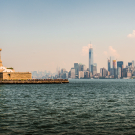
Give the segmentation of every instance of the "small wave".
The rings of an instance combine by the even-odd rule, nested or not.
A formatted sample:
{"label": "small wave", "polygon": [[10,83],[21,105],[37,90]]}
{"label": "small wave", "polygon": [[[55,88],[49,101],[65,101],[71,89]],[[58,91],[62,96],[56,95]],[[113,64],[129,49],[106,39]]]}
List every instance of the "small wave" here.
{"label": "small wave", "polygon": [[116,100],[111,100],[113,99],[109,100],[107,101],[109,102],[116,102]]}
{"label": "small wave", "polygon": [[87,118],[94,117],[94,114],[83,113],[83,114],[78,115],[75,117],[80,118]]}
{"label": "small wave", "polygon": [[38,125],[37,128],[44,129],[45,128],[46,129],[55,127],[55,124],[48,124],[44,125]]}
{"label": "small wave", "polygon": [[64,121],[60,124],[71,124],[67,121]]}

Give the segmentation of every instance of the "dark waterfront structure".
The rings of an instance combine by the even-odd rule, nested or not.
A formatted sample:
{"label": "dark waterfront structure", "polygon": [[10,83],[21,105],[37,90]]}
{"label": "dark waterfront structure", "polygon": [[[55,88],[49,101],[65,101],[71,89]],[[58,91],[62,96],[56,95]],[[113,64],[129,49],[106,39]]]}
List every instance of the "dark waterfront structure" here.
{"label": "dark waterfront structure", "polygon": [[121,69],[121,77],[123,77],[123,61],[117,61],[117,68],[120,67]]}

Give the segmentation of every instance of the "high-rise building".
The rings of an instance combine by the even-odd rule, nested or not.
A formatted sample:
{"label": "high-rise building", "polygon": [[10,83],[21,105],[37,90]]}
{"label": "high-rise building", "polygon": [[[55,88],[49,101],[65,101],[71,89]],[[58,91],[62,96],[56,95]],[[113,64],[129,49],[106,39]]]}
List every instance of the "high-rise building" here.
{"label": "high-rise building", "polygon": [[87,69],[85,65],[80,63],[79,62],[78,68],[78,72],[81,71],[86,71]]}
{"label": "high-rise building", "polygon": [[71,69],[68,73],[68,78],[71,78]]}
{"label": "high-rise building", "polygon": [[117,61],[117,68],[120,67],[121,69],[121,77],[123,77],[123,61]]}
{"label": "high-rise building", "polygon": [[89,72],[94,72],[92,71],[93,65],[93,50],[92,45],[89,49]]}
{"label": "high-rise building", "polygon": [[128,71],[127,73],[127,77],[132,77],[132,75],[131,71]]}
{"label": "high-rise building", "polygon": [[75,69],[73,68],[71,68],[71,78],[74,79],[75,79]]}
{"label": "high-rise building", "polygon": [[130,72],[129,68],[123,68],[123,77],[131,77],[132,75],[131,70]]}
{"label": "high-rise building", "polygon": [[86,71],[87,70],[86,65],[82,65],[81,67],[81,71]]}
{"label": "high-rise building", "polygon": [[132,59],[133,67],[135,67],[135,61],[133,60]]}
{"label": "high-rise building", "polygon": [[132,62],[128,62],[128,66],[131,66],[131,68],[133,63]]}
{"label": "high-rise building", "polygon": [[97,67],[97,63],[92,64]]}
{"label": "high-rise building", "polygon": [[93,65],[93,75],[97,74],[97,64],[95,62]]}
{"label": "high-rise building", "polygon": [[123,68],[123,77],[127,77],[128,68]]}
{"label": "high-rise building", "polygon": [[121,67],[119,67],[118,66],[117,71],[118,78],[121,78]]}
{"label": "high-rise building", "polygon": [[89,78],[89,71],[85,71],[84,73],[84,77],[87,78]]}
{"label": "high-rise building", "polygon": [[116,64],[116,60],[113,60],[113,66],[114,74],[114,78],[117,78],[117,69]]}
{"label": "high-rise building", "polygon": [[113,76],[114,76],[114,69],[112,68],[110,68],[110,75]]}
{"label": "high-rise building", "polygon": [[63,79],[67,79],[68,77],[68,72],[65,72],[61,74],[61,78]]}
{"label": "high-rise building", "polygon": [[78,71],[79,67],[78,63],[74,63],[75,73],[75,75],[78,75]]}
{"label": "high-rise building", "polygon": [[113,60],[113,68],[116,68],[116,60]]}
{"label": "high-rise building", "polygon": [[92,78],[93,77],[92,72],[89,72],[89,78]]}
{"label": "high-rise building", "polygon": [[84,78],[84,71],[79,71],[79,77],[77,78],[81,79],[79,78]]}
{"label": "high-rise building", "polygon": [[102,68],[100,68],[100,75],[102,78],[102,72],[103,72]]}
{"label": "high-rise building", "polygon": [[63,73],[67,70],[64,68],[63,68],[61,69],[61,73]]}
{"label": "high-rise building", "polygon": [[110,70],[112,67],[112,57],[110,57]]}
{"label": "high-rise building", "polygon": [[78,75],[80,70],[81,72],[82,70],[82,64],[80,62],[78,65]]}
{"label": "high-rise building", "polygon": [[110,60],[108,60],[108,70],[110,73]]}
{"label": "high-rise building", "polygon": [[100,76],[102,77],[106,77],[107,73],[107,70],[104,68],[100,68]]}

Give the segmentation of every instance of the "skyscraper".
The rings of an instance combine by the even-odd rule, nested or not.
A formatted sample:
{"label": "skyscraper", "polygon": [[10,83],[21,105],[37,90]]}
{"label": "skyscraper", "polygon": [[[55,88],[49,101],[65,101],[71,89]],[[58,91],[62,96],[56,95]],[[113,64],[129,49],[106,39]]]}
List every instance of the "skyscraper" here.
{"label": "skyscraper", "polygon": [[78,63],[74,63],[75,73],[75,75],[78,75],[78,71],[79,67]]}
{"label": "skyscraper", "polygon": [[110,73],[110,60],[108,60],[108,70]]}
{"label": "skyscraper", "polygon": [[102,77],[106,77],[107,71],[105,68],[100,68],[100,76]]}
{"label": "skyscraper", "polygon": [[93,69],[93,50],[92,46],[90,46],[89,51],[89,72],[94,72],[92,71]]}
{"label": "skyscraper", "polygon": [[73,68],[71,68],[71,78],[74,79],[75,79],[75,69]]}
{"label": "skyscraper", "polygon": [[64,68],[61,69],[61,74],[65,72],[67,70]]}
{"label": "skyscraper", "polygon": [[121,67],[119,67],[118,66],[117,71],[118,78],[121,78]]}
{"label": "skyscraper", "polygon": [[79,80],[81,78],[84,78],[84,71],[79,71],[78,76]]}
{"label": "skyscraper", "polygon": [[87,69],[85,65],[82,65],[81,67],[81,71],[86,71]]}
{"label": "skyscraper", "polygon": [[128,66],[132,66],[134,64],[132,62],[128,62]]}
{"label": "skyscraper", "polygon": [[94,63],[93,66],[93,75],[97,74],[97,63]]}
{"label": "skyscraper", "polygon": [[133,60],[132,59],[133,67],[135,67],[135,61]]}
{"label": "skyscraper", "polygon": [[116,60],[113,60],[113,68],[116,68]]}
{"label": "skyscraper", "polygon": [[123,61],[117,61],[117,68],[120,67],[121,69],[121,77],[123,77]]}
{"label": "skyscraper", "polygon": [[113,60],[113,66],[114,74],[114,78],[118,77],[117,76],[117,69],[116,64],[116,60]]}
{"label": "skyscraper", "polygon": [[110,68],[112,68],[112,57],[110,57]]}

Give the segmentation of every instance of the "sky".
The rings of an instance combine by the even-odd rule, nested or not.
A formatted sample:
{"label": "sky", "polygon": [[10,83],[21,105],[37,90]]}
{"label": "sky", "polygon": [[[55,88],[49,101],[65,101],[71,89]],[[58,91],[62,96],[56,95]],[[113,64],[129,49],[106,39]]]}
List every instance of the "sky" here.
{"label": "sky", "polygon": [[75,62],[82,63],[88,67],[88,51],[90,43],[92,44],[94,53],[94,63],[97,63],[98,72],[100,71],[99,69],[104,67],[107,68],[107,58],[112,56],[119,61],[124,61],[124,67],[129,62],[135,59],[135,0],[11,0],[0,0],[0,48],[2,48],[2,57],[3,66],[8,67],[13,67],[17,71],[46,71],[56,72],[56,67],[64,68],[68,71],[73,67]]}

